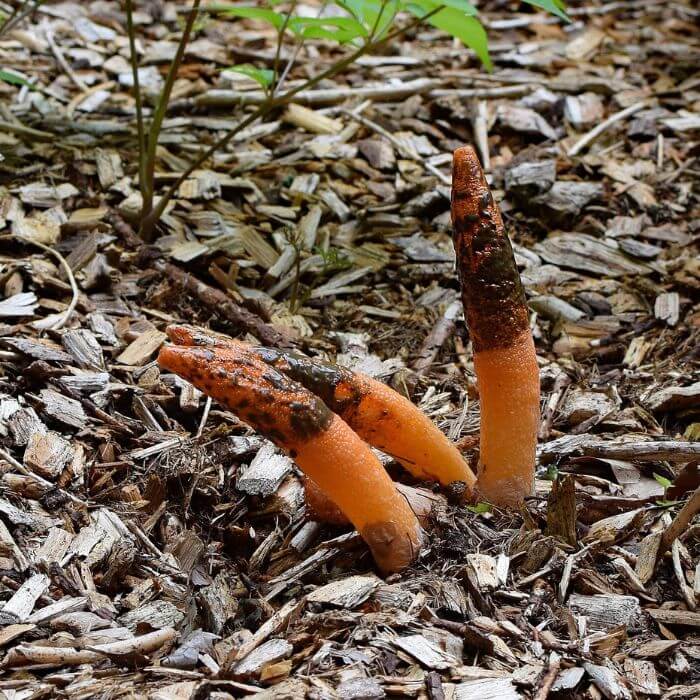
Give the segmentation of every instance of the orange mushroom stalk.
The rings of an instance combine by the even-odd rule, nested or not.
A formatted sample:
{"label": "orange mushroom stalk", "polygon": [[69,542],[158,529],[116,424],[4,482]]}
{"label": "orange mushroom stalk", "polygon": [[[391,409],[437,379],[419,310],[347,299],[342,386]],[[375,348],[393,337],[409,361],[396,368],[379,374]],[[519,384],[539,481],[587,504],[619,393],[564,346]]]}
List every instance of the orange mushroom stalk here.
{"label": "orange mushroom stalk", "polygon": [[[337,365],[313,360],[302,355],[270,348],[252,347],[249,349],[267,363],[304,386],[322,399],[330,409],[339,415],[364,440],[395,458],[413,475],[422,480],[434,480],[446,485],[456,482],[464,482],[469,492],[473,490],[476,478],[457,448],[414,404],[383,383],[367,376]],[[183,345],[227,347],[238,341],[210,335],[186,326],[170,326],[167,331],[171,341]]]}
{"label": "orange mushroom stalk", "polygon": [[516,506],[533,491],[536,443],[540,413],[539,405],[540,391],[539,373],[524,293],[510,242],[504,228],[499,210],[493,199],[475,151],[470,147],[463,147],[454,152],[452,188],[452,217],[455,247],[466,319],[474,350],[474,362],[479,392],[481,415],[478,490],[488,501],[505,506]]}
{"label": "orange mushroom stalk", "polygon": [[157,358],[160,366],[179,375],[238,415],[241,419],[287,452],[299,466],[340,509],[358,530],[369,547],[380,569],[387,573],[402,570],[414,560],[421,546],[422,532],[414,514],[370,449],[339,416],[332,412],[323,401],[299,384],[265,363],[244,344],[233,341],[224,347],[164,347]]}
{"label": "orange mushroom stalk", "polygon": [[[342,512],[310,478],[304,477],[305,498],[307,513],[310,519],[334,525],[348,525],[349,521]],[[424,488],[397,483],[395,485],[399,493],[403,496],[421,524],[429,524],[435,506],[445,502],[443,497]]]}

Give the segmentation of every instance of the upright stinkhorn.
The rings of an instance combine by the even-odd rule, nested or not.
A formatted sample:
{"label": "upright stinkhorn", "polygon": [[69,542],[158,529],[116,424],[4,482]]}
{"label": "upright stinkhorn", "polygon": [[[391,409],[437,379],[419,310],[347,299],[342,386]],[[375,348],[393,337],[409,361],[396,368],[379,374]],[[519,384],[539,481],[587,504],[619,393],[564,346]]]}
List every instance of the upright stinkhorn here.
{"label": "upright stinkhorn", "polygon": [[194,347],[166,346],[160,352],[158,362],[164,368],[176,373],[234,412],[249,425],[287,451],[299,466],[340,509],[358,530],[369,547],[379,567],[386,572],[399,571],[412,562],[420,549],[422,534],[416,517],[370,449],[339,416],[332,412],[321,399],[296,382],[265,363],[244,344],[233,342],[223,347]]}
{"label": "upright stinkhorn", "polygon": [[499,209],[494,201],[475,152],[471,147],[463,147],[454,152],[452,188],[452,217],[457,264],[461,281],[463,305],[474,352],[474,363],[479,392],[481,415],[478,490],[488,500],[499,505],[516,506],[533,491],[536,441],[539,421],[539,373],[524,293],[510,242],[505,232]]}
{"label": "upright stinkhorn", "polygon": [[[364,440],[395,458],[416,478],[435,480],[445,485],[455,482],[464,482],[469,492],[474,489],[475,476],[454,444],[411,402],[383,383],[364,375],[334,364],[314,360],[299,354],[263,347],[250,347],[250,351],[321,398],[329,408],[340,416]],[[186,326],[171,326],[166,330],[173,343],[189,346],[233,347],[241,344],[237,341],[211,335]]]}

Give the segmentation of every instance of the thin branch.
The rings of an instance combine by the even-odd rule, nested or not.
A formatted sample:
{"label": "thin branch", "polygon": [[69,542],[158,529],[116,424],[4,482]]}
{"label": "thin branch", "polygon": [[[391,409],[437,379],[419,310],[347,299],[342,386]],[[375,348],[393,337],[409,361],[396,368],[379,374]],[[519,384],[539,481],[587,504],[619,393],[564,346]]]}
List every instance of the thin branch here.
{"label": "thin branch", "polygon": [[135,31],[133,20],[133,5],[132,0],[126,0],[126,8],[127,30],[129,39],[130,57],[134,87],[134,95],[137,120],[139,159],[139,185],[143,192],[143,187],[146,186],[145,169],[146,139],[143,116],[143,105],[138,68],[138,58],[136,50]]}
{"label": "thin branch", "polygon": [[556,652],[552,651],[550,654],[548,668],[541,680],[540,685],[533,699],[534,700],[547,700],[550,692],[558,675],[561,663],[561,658]]}
{"label": "thin branch", "polygon": [[272,95],[276,92],[277,81],[279,69],[279,65],[284,38],[284,35],[287,29],[293,13],[297,5],[297,0],[293,0],[289,10],[286,14],[283,24],[278,33],[278,38],[275,56],[273,66],[273,78],[271,90]]}
{"label": "thin branch", "polygon": [[14,9],[11,15],[6,20],[4,24],[0,28],[0,36],[15,28],[18,24],[31,14],[42,4],[43,0],[35,0],[31,3],[26,3],[29,5],[19,13],[19,8],[21,5]]}
{"label": "thin branch", "polygon": [[202,416],[195,437],[198,438],[202,435],[209,416],[210,410],[212,405],[212,401],[211,397],[207,396]]}
{"label": "thin branch", "polygon": [[690,524],[693,518],[700,510],[700,486],[693,493],[689,499],[683,506],[674,519],[669,527],[663,533],[657,554],[657,563],[661,561],[663,556],[675,540],[683,534]]}
{"label": "thin branch", "polygon": [[78,303],[79,291],[72,269],[64,257],[56,250],[38,241],[34,240],[15,234],[3,234],[0,239],[7,239],[11,238],[18,241],[36,246],[56,258],[63,269],[69,281],[72,293],[72,299],[67,309],[59,315],[55,322],[50,325],[47,329],[52,330],[57,330],[63,327],[73,314]]}
{"label": "thin branch", "polygon": [[20,123],[14,123],[2,120],[0,120],[0,132],[5,131],[3,132],[13,133],[24,137],[47,142],[55,142],[56,138],[56,135],[48,132],[38,130],[31,127],[28,127]]}
{"label": "thin branch", "polygon": [[332,77],[346,68],[363,55],[376,48],[407,32],[444,8],[443,4],[419,18],[415,18],[408,23],[375,42],[369,42],[360,47],[346,57],[305,82],[277,97],[270,97],[266,100],[253,112],[230,131],[201,153],[169,187],[159,201],[156,207],[142,219],[142,231],[147,230],[156,223],[165,210],[166,207],[181,185],[196,169],[200,167],[218,151],[224,147],[242,130],[262,116],[266,115],[273,109],[283,106],[290,102],[295,95],[303,90],[309,89],[325,79]]}
{"label": "thin branch", "polygon": [[567,152],[567,156],[572,157],[577,155],[610,127],[619,121],[623,120],[651,104],[648,100],[642,100],[612,115],[592,129],[578,140]]}
{"label": "thin branch", "polygon": [[7,15],[3,23],[0,27],[0,35],[6,32],[11,26],[22,4],[20,4],[12,7],[11,13]]}
{"label": "thin branch", "polygon": [[32,472],[17,460],[8,452],[4,449],[0,447],[0,458],[4,460],[20,473],[29,478],[33,479],[42,486],[50,490],[56,490],[73,502],[86,507],[86,502],[61,488],[59,488],[52,482]]}
{"label": "thin branch", "polygon": [[[272,92],[273,96],[279,92],[298,56],[305,42],[306,38],[304,35],[300,36],[292,56],[289,61],[287,61],[280,77],[274,84]],[[315,18],[320,18],[327,5],[327,0],[324,0],[319,7]]]}
{"label": "thin branch", "polygon": [[[383,0],[373,26],[370,32],[369,37],[371,41],[374,41],[376,33],[378,29],[385,10],[389,4],[389,0]],[[395,11],[394,14],[389,21],[395,16]],[[388,23],[385,27],[388,27]]]}
{"label": "thin branch", "polygon": [[154,177],[156,154],[158,140],[174,83],[185,53],[195,21],[199,13],[201,0],[194,0],[188,15],[176,53],[170,65],[153,117],[149,130],[145,163],[145,175],[147,179],[147,187],[143,210],[145,214],[151,210],[154,187]]}
{"label": "thin branch", "polygon": [[66,60],[61,50],[57,45],[54,39],[52,31],[46,28],[45,36],[51,50],[59,66],[79,89],[83,92],[87,91],[88,87],[72,69],[70,65]]}
{"label": "thin branch", "polygon": [[451,185],[451,179],[419,155],[408,142],[403,142],[379,125],[362,115],[357,111],[353,111],[342,109],[342,113],[373,131],[381,135],[393,145],[403,157],[414,161],[422,165],[440,180],[443,185]]}

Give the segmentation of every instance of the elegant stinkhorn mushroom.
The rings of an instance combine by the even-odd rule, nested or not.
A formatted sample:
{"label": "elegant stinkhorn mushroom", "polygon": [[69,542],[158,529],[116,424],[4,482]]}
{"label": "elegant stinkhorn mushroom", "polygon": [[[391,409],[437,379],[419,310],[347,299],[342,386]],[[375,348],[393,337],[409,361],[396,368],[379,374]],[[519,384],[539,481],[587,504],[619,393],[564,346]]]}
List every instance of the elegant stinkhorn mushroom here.
{"label": "elegant stinkhorn mushroom", "polygon": [[463,147],[454,152],[452,187],[452,217],[457,264],[460,276],[465,317],[472,341],[481,412],[478,490],[485,499],[500,505],[516,506],[533,491],[536,442],[540,415],[539,402],[540,391],[539,372],[524,293],[510,242],[475,152],[471,147]]}
{"label": "elegant stinkhorn mushroom", "polygon": [[[348,519],[342,512],[311,479],[305,476],[304,481],[306,508],[310,519],[334,525],[349,525]],[[444,497],[425,488],[396,483],[396,487],[399,492],[406,500],[411,509],[422,524],[428,523],[436,505],[447,502]]]}
{"label": "elegant stinkhorn mushroom", "polygon": [[414,560],[421,546],[422,532],[413,512],[371,450],[340,417],[331,411],[319,397],[263,361],[247,345],[233,341],[225,346],[201,347],[165,346],[157,357],[160,366],[179,375],[231,410],[244,421],[287,452],[328,498],[332,500],[357,529],[369,547],[380,569],[387,573],[402,570]]}
{"label": "elegant stinkhorn mushroom", "polygon": [[[476,478],[457,448],[414,404],[383,383],[364,375],[334,364],[323,362],[290,352],[262,347],[250,347],[251,351],[267,363],[301,384],[318,396],[362,438],[370,444],[395,458],[413,475],[422,480],[434,480],[446,485],[456,482],[464,482],[469,493],[473,490]],[[176,345],[230,347],[240,342],[218,336],[213,336],[187,326],[171,326],[166,330],[170,338]]]}

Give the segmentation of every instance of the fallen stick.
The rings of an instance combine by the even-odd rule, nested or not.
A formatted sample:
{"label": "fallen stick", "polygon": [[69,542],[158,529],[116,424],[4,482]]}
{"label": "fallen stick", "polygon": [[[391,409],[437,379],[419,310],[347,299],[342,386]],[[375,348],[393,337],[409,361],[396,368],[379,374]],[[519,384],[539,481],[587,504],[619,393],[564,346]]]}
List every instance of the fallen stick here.
{"label": "fallen stick", "polygon": [[700,442],[670,441],[648,441],[650,442],[631,443],[627,445],[616,445],[603,443],[598,445],[584,446],[582,451],[584,455],[624,460],[633,460],[646,462],[663,460],[675,463],[682,462],[687,462],[700,456]]}
{"label": "fallen stick", "polygon": [[238,328],[254,335],[266,344],[278,347],[293,347],[290,339],[258,316],[236,303],[225,293],[203,282],[177,266],[158,258],[154,249],[147,246],[135,233],[132,226],[116,212],[112,211],[107,219],[118,235],[122,237],[126,245],[140,251],[144,259],[160,272],[166,275],[174,283],[198,298],[201,303]]}
{"label": "fallen stick", "polygon": [[[292,102],[309,105],[331,104],[344,101],[351,98],[357,98],[377,100],[398,100],[417,94],[421,94],[439,86],[442,81],[426,78],[421,78],[392,85],[365,86],[356,88],[349,87],[325,89],[303,90],[293,96]],[[211,89],[191,100],[190,104],[196,108],[205,107],[230,107],[240,105],[253,105],[262,104],[268,98],[265,92],[257,90],[245,91],[225,89]]]}
{"label": "fallen stick", "polygon": [[129,655],[135,653],[146,655],[160,648],[177,636],[177,632],[169,627],[137,637],[82,649],[66,647],[20,644],[12,648],[5,659],[3,665],[7,668],[32,664],[57,667],[99,663],[108,660],[109,656]]}
{"label": "fallen stick", "polygon": [[533,696],[533,700],[546,700],[556,679],[559,672],[561,661],[560,656],[555,652],[551,652],[549,660],[548,668],[535,695]]}
{"label": "fallen stick", "polygon": [[468,99],[472,98],[481,99],[513,97],[520,97],[534,91],[535,87],[533,84],[522,84],[520,85],[513,85],[491,88],[438,88],[429,91],[427,95],[428,99],[434,99],[442,97],[453,97],[463,99]]}
{"label": "fallen stick", "polygon": [[54,483],[30,471],[10,454],[0,446],[0,459],[4,460],[23,475],[35,481],[49,491],[55,491],[76,504],[87,508],[87,502],[60,488]]}
{"label": "fallen stick", "polygon": [[478,489],[488,501],[501,505],[517,507],[534,488],[535,455],[540,414],[539,401],[540,393],[539,372],[524,293],[510,242],[506,234],[500,214],[491,194],[474,148],[465,147],[455,150],[453,164],[452,213],[454,241],[466,320],[473,346],[481,413]]}
{"label": "fallen stick", "polygon": [[636,103],[612,115],[592,129],[575,143],[566,154],[570,157],[576,156],[585,148],[609,128],[614,124],[625,119],[650,104],[645,100]]}
{"label": "fallen stick", "polygon": [[692,461],[700,456],[700,442],[670,441],[652,441],[640,443],[634,443],[627,445],[620,445],[602,444],[583,448],[583,454],[587,456],[593,456],[624,460],[634,460],[646,462],[663,460],[675,463]]}
{"label": "fallen stick", "polygon": [[[419,163],[433,174],[444,184],[449,184],[449,178],[418,154],[408,142],[404,143],[390,132],[361,114],[359,110],[344,110],[341,112],[372,131],[381,135],[393,145],[401,156]],[[369,105],[370,100],[363,104]]]}
{"label": "fallen stick", "polygon": [[700,457],[700,442],[678,441],[674,440],[664,441],[631,441],[624,443],[604,440],[596,436],[583,435],[579,436],[565,436],[541,445],[540,460],[543,464],[548,464],[562,457],[584,456],[644,462],[668,461],[674,463],[687,463]]}
{"label": "fallen stick", "polygon": [[423,376],[433,364],[438,353],[448,338],[453,334],[456,324],[456,320],[461,311],[461,305],[459,301],[455,301],[449,305],[425,339],[422,344],[412,365],[414,379],[411,380],[412,388],[414,388],[418,378]]}
{"label": "fallen stick", "polygon": [[290,339],[257,316],[234,302],[223,292],[206,284],[180,268],[170,263],[160,260],[154,263],[155,269],[169,277],[171,281],[180,286],[193,295],[203,304],[223,318],[229,321],[238,328],[254,335],[261,340],[264,344],[276,347],[292,347]]}
{"label": "fallen stick", "polygon": [[664,532],[661,539],[657,553],[657,565],[676,539],[687,529],[691,522],[693,517],[700,511],[700,487],[698,487],[677,514],[671,524]]}
{"label": "fallen stick", "polygon": [[[323,89],[300,91],[290,102],[316,106],[336,104],[352,98],[359,98],[377,101],[390,101],[402,99],[413,94],[425,94],[430,99],[445,97],[489,99],[521,96],[534,91],[534,84],[513,85],[493,88],[451,88],[441,87],[442,81],[422,78],[393,85],[388,85]],[[172,110],[184,106],[197,107],[229,107],[241,105],[258,105],[265,101],[266,96],[262,91],[254,90],[211,89],[191,100],[175,102],[171,105]]]}
{"label": "fallen stick", "polygon": [[82,92],[87,92],[88,87],[81,79],[72,69],[71,65],[66,59],[61,50],[54,40],[53,32],[48,29],[44,31],[44,35],[54,57],[59,66],[63,71],[78,88]]}
{"label": "fallen stick", "polygon": [[322,400],[263,361],[241,342],[223,347],[197,347],[165,346],[157,357],[160,366],[179,375],[233,411],[244,421],[287,452],[299,466],[345,514],[367,543],[380,569],[387,573],[401,570],[413,562],[421,547],[422,532],[415,516],[371,450],[340,417],[331,411]]}

